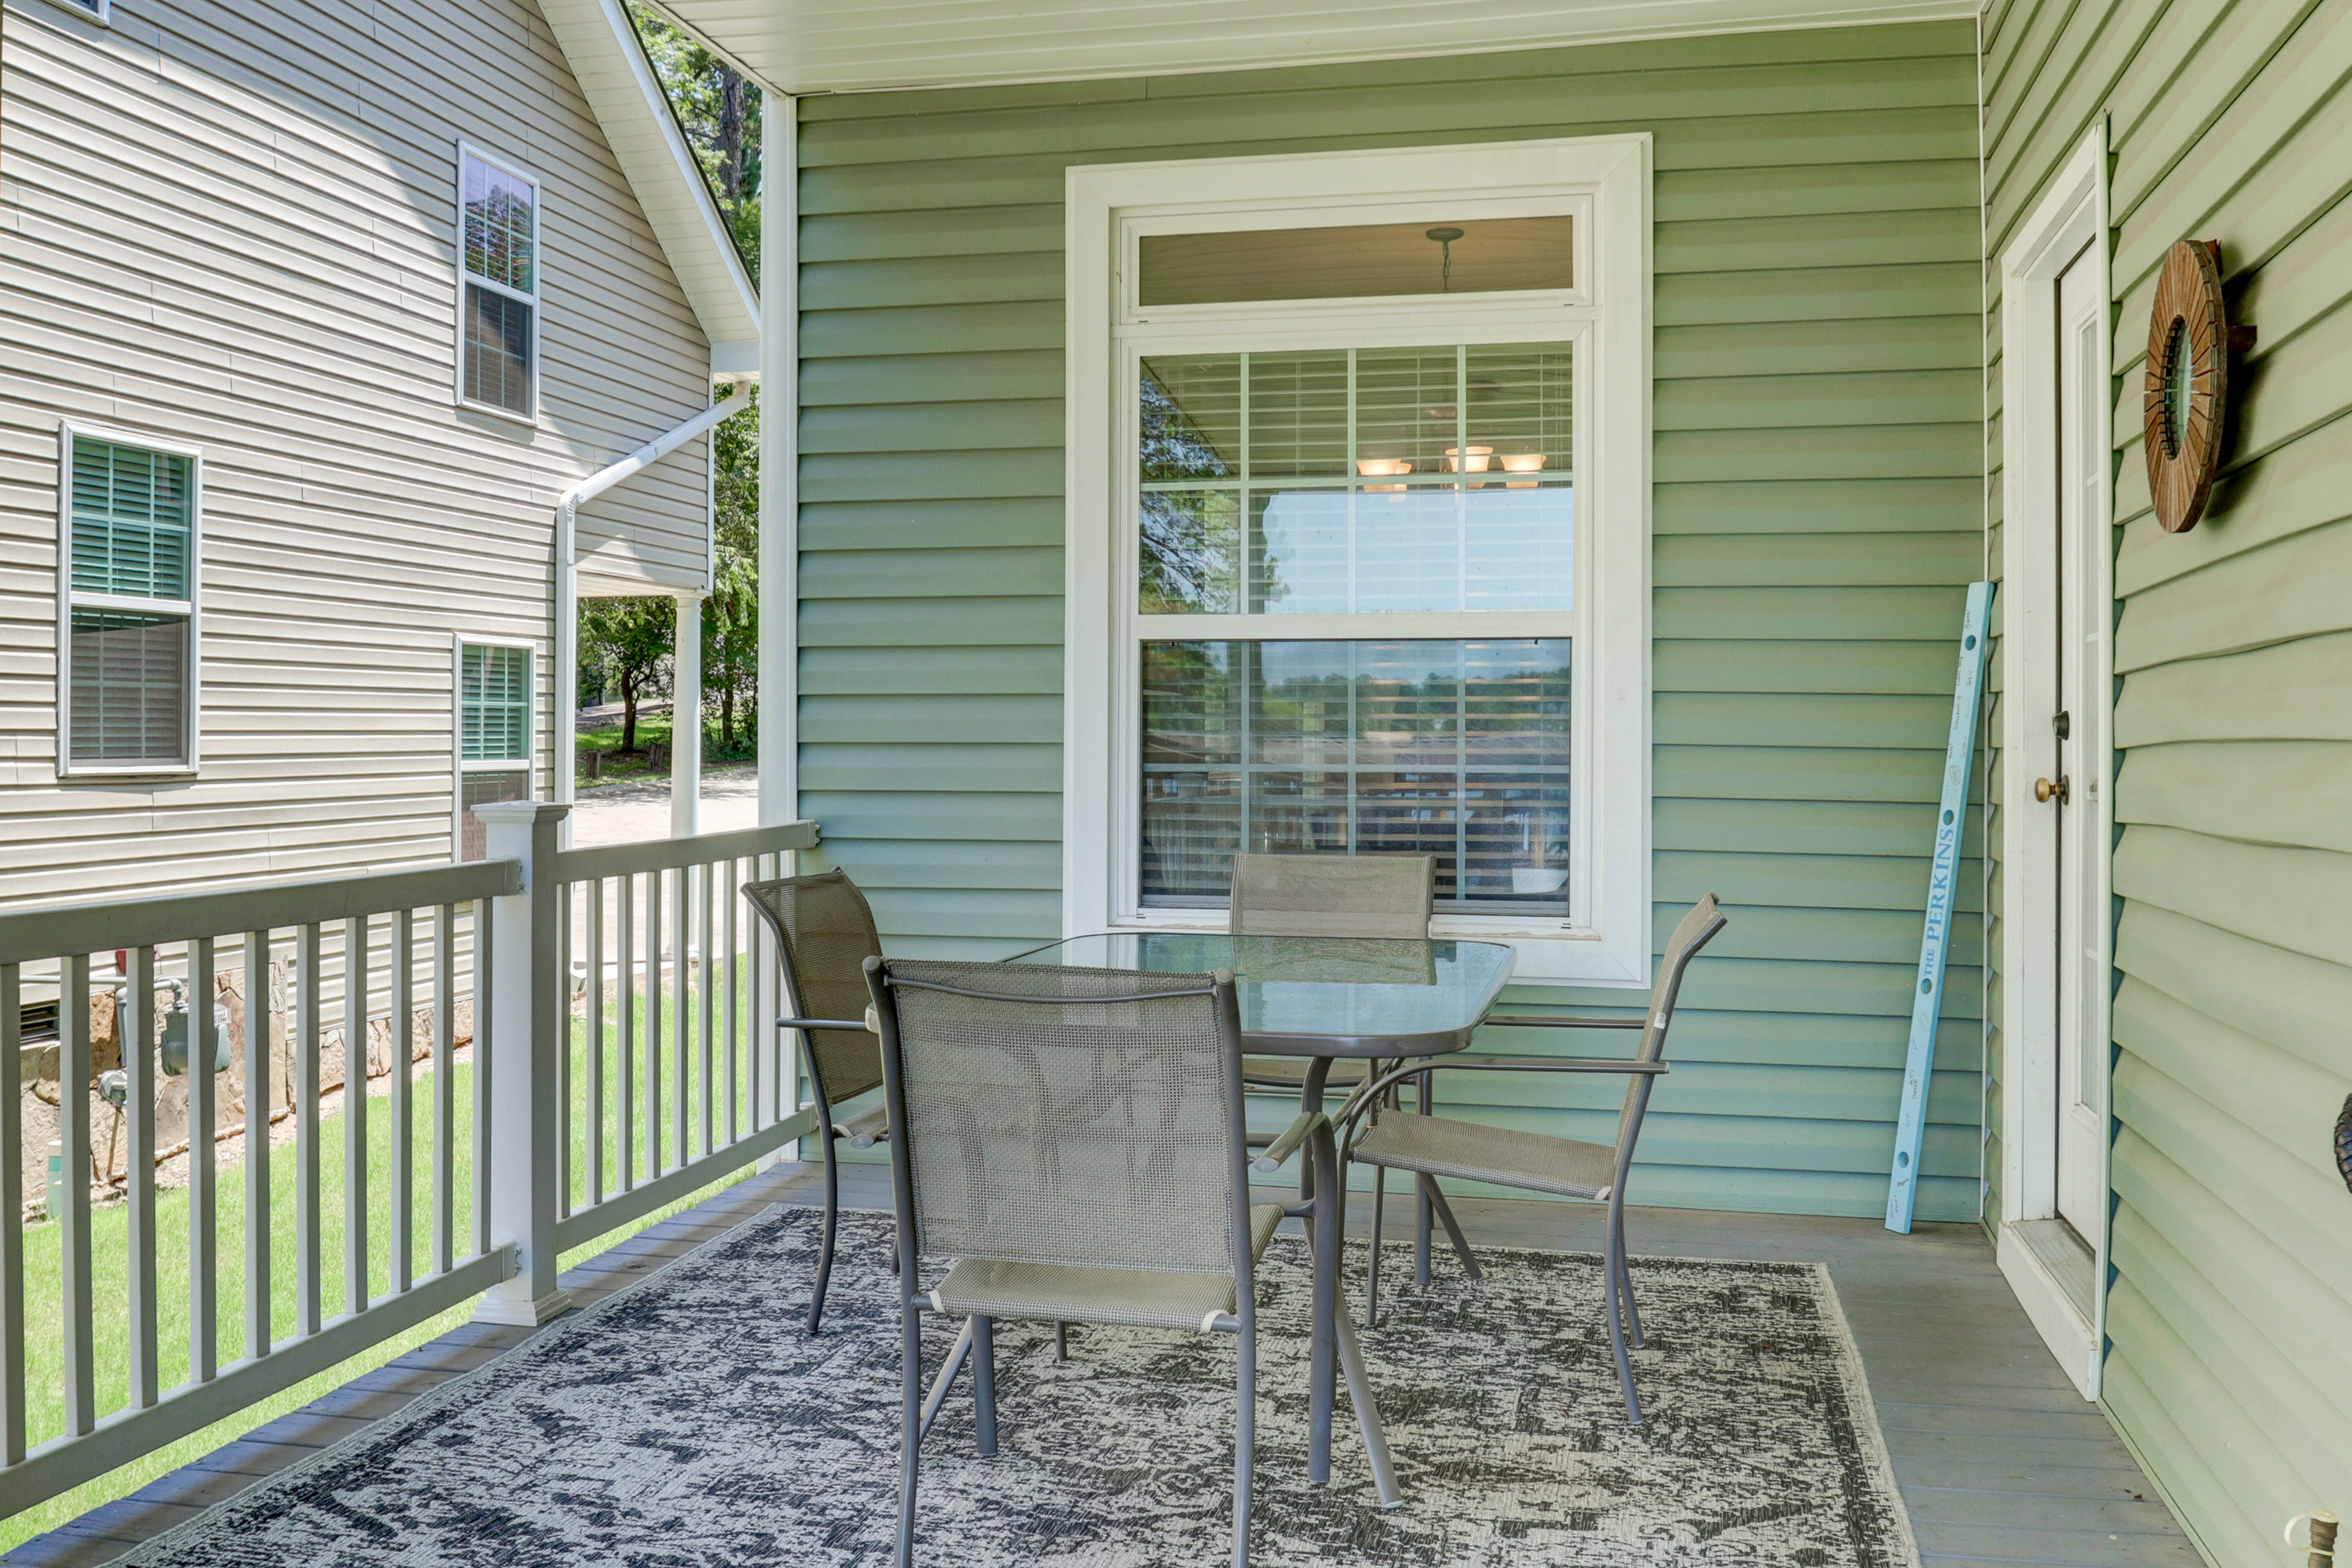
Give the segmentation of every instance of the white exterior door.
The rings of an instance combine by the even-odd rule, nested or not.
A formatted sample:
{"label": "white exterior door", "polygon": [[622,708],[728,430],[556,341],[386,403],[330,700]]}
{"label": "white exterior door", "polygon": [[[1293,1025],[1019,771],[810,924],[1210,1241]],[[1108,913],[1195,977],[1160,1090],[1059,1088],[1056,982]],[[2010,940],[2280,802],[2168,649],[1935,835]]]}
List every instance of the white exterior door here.
{"label": "white exterior door", "polygon": [[2111,530],[2101,503],[2108,461],[2105,291],[2086,254],[2067,268],[2059,281],[2057,559],[2055,563],[2057,629],[2053,685],[2044,693],[2050,715],[2042,805],[2056,817],[2056,851],[2049,868],[2055,879],[2056,1209],[2086,1243],[2099,1236],[2105,1182],[2101,1142],[2105,1134],[2104,994],[2105,912],[2099,899],[2102,804],[2097,798],[2107,744],[2105,693],[2094,689],[2113,618],[2100,591]]}

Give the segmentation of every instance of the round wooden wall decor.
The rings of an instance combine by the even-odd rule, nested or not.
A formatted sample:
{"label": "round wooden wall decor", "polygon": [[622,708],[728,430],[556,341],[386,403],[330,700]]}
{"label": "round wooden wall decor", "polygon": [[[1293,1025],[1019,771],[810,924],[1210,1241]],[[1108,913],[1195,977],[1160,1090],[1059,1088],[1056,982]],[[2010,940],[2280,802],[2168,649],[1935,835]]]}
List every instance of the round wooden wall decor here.
{"label": "round wooden wall decor", "polygon": [[2146,361],[2144,431],[2149,484],[2158,521],[2168,532],[2185,532],[2196,524],[2208,504],[2218,462],[2226,398],[2229,350],[2250,345],[2252,331],[2232,332],[2228,323],[2219,268],[2219,241],[2177,241],[2167,253],[2158,283]]}

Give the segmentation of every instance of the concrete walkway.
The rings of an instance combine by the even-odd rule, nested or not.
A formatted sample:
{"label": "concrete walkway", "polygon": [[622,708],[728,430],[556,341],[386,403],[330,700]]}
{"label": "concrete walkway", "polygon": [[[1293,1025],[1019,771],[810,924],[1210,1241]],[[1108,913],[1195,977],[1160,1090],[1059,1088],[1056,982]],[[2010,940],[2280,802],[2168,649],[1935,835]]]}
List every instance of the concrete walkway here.
{"label": "concrete walkway", "polygon": [[[595,786],[577,791],[572,816],[574,847],[590,847],[668,837],[670,830],[670,787],[667,780],[649,780]],[[757,826],[757,769],[747,765],[708,771],[703,774],[700,802],[700,828],[705,834],[747,829]]]}

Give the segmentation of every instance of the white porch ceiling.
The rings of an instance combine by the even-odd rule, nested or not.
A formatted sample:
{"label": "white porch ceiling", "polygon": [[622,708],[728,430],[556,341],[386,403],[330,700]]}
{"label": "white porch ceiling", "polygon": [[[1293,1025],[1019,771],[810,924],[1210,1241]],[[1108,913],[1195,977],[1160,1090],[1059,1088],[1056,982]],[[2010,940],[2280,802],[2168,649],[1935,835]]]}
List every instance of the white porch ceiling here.
{"label": "white porch ceiling", "polygon": [[1616,39],[1974,16],[1976,0],[657,0],[663,7],[775,89],[801,93],[1139,76],[1295,64],[1516,50]]}

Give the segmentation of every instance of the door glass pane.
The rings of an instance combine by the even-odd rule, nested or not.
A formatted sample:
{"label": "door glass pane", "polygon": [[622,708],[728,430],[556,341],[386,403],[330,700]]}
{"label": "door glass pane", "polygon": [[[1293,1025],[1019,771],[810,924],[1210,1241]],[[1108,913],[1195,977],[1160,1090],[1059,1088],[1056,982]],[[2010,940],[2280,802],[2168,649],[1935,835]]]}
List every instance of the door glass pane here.
{"label": "door glass pane", "polygon": [[1223,907],[1235,849],[1281,853],[1428,853],[1436,857],[1438,906],[1459,912],[1531,912],[1559,920],[1568,916],[1570,643],[1561,640],[1150,643],[1143,647],[1142,901],[1147,907]]}
{"label": "door glass pane", "polygon": [[1559,215],[1528,217],[1398,223],[1140,237],[1138,302],[1144,306],[1566,289],[1573,286],[1573,218]]}
{"label": "door glass pane", "polygon": [[1319,614],[1568,610],[1573,607],[1572,350],[1566,344],[1520,344],[1149,358],[1141,371],[1138,607],[1143,614]]}

